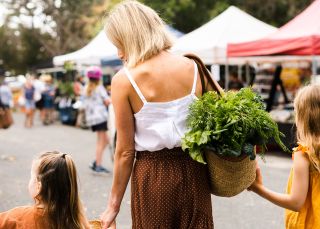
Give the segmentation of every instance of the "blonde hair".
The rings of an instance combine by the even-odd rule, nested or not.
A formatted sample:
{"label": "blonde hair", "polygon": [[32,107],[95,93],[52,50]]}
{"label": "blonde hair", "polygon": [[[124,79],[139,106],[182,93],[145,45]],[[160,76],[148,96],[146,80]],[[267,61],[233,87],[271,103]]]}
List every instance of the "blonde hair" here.
{"label": "blonde hair", "polygon": [[86,95],[90,97],[95,89],[96,89],[100,82],[99,80],[91,79],[89,79],[89,82],[86,88]]}
{"label": "blonde hair", "polygon": [[90,227],[84,213],[84,209],[79,197],[77,179],[77,173],[76,168],[71,156],[58,152],[45,152],[38,158],[39,164],[37,171],[37,178],[41,183],[41,190],[36,198],[44,205],[44,209],[48,217],[52,229],[86,229]]}
{"label": "blonde hair", "polygon": [[309,86],[303,87],[298,93],[294,101],[294,106],[296,114],[297,137],[298,141],[308,147],[308,155],[311,162],[316,169],[320,172],[320,85],[310,85]]}
{"label": "blonde hair", "polygon": [[126,65],[129,67],[133,67],[142,62],[149,59],[164,50],[171,48],[172,44],[172,40],[165,28],[163,20],[159,16],[153,9],[136,1],[125,1],[115,6],[106,19],[105,27],[105,31],[108,37],[114,45],[124,53],[126,61]]}

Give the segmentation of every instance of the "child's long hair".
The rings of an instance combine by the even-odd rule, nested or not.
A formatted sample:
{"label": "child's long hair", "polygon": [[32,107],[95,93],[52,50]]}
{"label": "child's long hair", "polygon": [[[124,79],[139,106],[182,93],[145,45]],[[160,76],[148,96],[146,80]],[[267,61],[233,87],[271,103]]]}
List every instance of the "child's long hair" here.
{"label": "child's long hair", "polygon": [[86,95],[90,97],[91,96],[93,92],[99,84],[100,81],[96,79],[89,79],[89,82],[86,89]]}
{"label": "child's long hair", "polygon": [[77,172],[73,160],[69,155],[56,152],[46,152],[39,157],[39,165],[37,173],[37,178],[41,183],[41,189],[37,198],[43,203],[46,214],[47,213],[49,220],[52,229],[81,229],[88,228],[88,222],[84,214],[84,210],[79,198],[77,180]]}
{"label": "child's long hair", "polygon": [[297,138],[299,142],[300,142],[309,148],[309,158],[314,167],[320,172],[320,86],[316,85],[310,85],[301,89],[298,93],[294,101],[294,105],[296,114]]}

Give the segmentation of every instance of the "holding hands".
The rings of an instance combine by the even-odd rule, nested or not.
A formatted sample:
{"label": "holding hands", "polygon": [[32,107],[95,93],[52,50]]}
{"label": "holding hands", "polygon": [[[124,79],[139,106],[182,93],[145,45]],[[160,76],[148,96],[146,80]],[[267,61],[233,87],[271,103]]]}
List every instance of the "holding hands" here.
{"label": "holding hands", "polygon": [[116,229],[116,220],[115,220],[118,213],[119,213],[119,209],[118,209],[111,207],[108,203],[108,206],[106,210],[104,211],[100,217],[100,219],[102,223],[102,229]]}
{"label": "holding hands", "polygon": [[252,191],[256,193],[260,193],[258,192],[262,189],[263,185],[263,182],[262,177],[261,170],[258,164],[257,163],[256,170],[256,178],[255,180],[247,190],[250,191]]}

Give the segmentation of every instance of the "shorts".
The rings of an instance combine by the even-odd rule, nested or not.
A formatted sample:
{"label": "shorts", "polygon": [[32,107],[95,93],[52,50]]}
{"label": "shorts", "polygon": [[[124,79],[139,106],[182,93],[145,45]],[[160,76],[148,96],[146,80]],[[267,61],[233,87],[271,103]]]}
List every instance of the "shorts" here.
{"label": "shorts", "polygon": [[25,109],[30,110],[35,109],[35,101],[31,100],[27,100],[26,98],[25,103]]}
{"label": "shorts", "polygon": [[43,104],[44,106],[43,102],[44,104],[43,99],[42,97],[40,100],[35,103],[36,108],[40,110],[43,109]]}
{"label": "shorts", "polygon": [[47,109],[51,109],[54,108],[54,101],[53,97],[51,98],[47,97],[49,98],[44,98],[43,108]]}
{"label": "shorts", "polygon": [[91,130],[94,132],[99,131],[106,131],[108,130],[107,123],[108,122],[105,122],[101,123],[91,126]]}

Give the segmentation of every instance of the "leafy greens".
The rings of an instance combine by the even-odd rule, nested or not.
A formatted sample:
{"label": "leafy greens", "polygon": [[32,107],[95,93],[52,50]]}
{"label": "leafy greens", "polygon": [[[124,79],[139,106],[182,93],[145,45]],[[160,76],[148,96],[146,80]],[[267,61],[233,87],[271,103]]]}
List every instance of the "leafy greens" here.
{"label": "leafy greens", "polygon": [[242,88],[239,92],[229,91],[221,95],[214,91],[210,91],[206,93],[199,99],[192,103],[189,109],[190,111],[187,120],[187,126],[190,130],[182,139],[182,146],[183,150],[187,150],[193,159],[201,163],[206,163],[202,153],[204,149],[210,149],[222,156],[228,156],[237,157],[244,153],[248,155],[252,160],[255,159],[254,145],[258,145],[262,146],[263,153],[266,148],[266,144],[272,137],[276,142],[284,151],[289,151],[279,138],[284,136],[278,129],[278,127],[274,120],[270,117],[269,113],[265,111],[265,107],[260,96],[253,92],[251,88]]}

